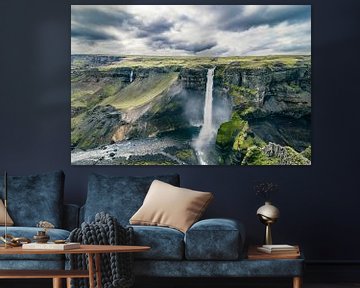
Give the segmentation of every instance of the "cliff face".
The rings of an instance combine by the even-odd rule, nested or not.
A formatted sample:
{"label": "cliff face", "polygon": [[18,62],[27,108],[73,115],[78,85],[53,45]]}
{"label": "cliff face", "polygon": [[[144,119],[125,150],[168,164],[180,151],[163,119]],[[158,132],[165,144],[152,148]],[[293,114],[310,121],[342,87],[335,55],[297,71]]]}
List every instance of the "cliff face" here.
{"label": "cliff face", "polygon": [[[86,64],[72,67],[72,148],[88,149],[115,142],[153,137],[190,128],[196,135],[197,127],[202,124],[204,101],[208,68],[216,66],[214,78],[213,99],[213,120],[218,128],[216,140],[216,157],[218,163],[249,165],[284,164],[309,164],[310,160],[300,154],[310,143],[311,87],[311,72],[310,57],[300,55],[299,58],[282,60],[258,57],[246,62],[242,60],[217,63],[209,62],[201,64],[168,63],[163,59],[156,65],[138,65],[122,63],[122,58],[112,58],[106,61],[102,58],[90,61],[97,63],[107,62],[106,66]],[[290,147],[291,151],[285,155],[301,155],[297,158],[283,157],[269,153],[267,147],[273,142],[282,147],[275,151],[284,151]],[[72,59],[76,64],[81,60]],[[194,154],[190,162],[194,164]]]}
{"label": "cliff face", "polygon": [[229,66],[223,69],[217,77],[218,85],[229,88],[230,94],[233,98],[234,106],[238,106],[236,110],[241,110],[241,106],[245,106],[252,107],[254,111],[252,111],[253,116],[258,118],[274,114],[279,114],[298,118],[311,113],[311,100],[310,67],[305,66],[301,67],[278,67],[253,69]]}
{"label": "cliff face", "polygon": [[207,69],[201,68],[185,68],[180,70],[179,80],[180,80],[182,84],[185,89],[200,90],[204,91],[206,87],[207,77]]}

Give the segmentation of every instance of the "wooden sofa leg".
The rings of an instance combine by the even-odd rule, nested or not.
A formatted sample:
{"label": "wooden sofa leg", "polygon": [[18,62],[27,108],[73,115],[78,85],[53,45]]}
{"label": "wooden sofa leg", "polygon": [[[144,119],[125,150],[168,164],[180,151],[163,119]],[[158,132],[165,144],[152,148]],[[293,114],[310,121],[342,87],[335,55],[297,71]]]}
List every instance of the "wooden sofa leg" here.
{"label": "wooden sofa leg", "polygon": [[293,288],[301,288],[302,284],[302,278],[298,276],[297,277],[293,277]]}
{"label": "wooden sofa leg", "polygon": [[70,288],[71,288],[71,278],[67,278],[66,280],[66,284],[67,286],[65,287]]}
{"label": "wooden sofa leg", "polygon": [[53,288],[62,288],[62,279],[60,278],[53,278]]}

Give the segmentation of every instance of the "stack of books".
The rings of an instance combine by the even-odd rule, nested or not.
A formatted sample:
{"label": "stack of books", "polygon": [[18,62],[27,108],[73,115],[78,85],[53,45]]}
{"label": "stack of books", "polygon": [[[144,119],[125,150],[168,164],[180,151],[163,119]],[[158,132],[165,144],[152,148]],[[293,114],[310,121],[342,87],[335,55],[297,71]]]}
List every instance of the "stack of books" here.
{"label": "stack of books", "polygon": [[283,245],[263,245],[261,246],[250,246],[248,252],[248,259],[253,260],[279,259],[296,259],[300,257],[300,251],[299,246]]}
{"label": "stack of books", "polygon": [[257,247],[257,249],[259,252],[263,252],[269,254],[292,254],[296,255],[299,254],[299,250],[298,246],[294,246],[282,244],[283,245],[264,245]]}

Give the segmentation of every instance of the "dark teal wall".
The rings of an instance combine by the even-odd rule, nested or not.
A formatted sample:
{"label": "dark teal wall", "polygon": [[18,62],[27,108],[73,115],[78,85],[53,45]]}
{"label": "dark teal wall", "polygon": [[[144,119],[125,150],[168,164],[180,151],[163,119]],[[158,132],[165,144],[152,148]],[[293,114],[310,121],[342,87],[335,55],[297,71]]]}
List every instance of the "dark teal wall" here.
{"label": "dark teal wall", "polygon": [[[263,227],[256,218],[256,209],[263,203],[254,194],[252,187],[255,181],[265,179],[278,183],[281,191],[273,199],[283,214],[273,231],[275,241],[283,243],[301,243],[308,260],[360,260],[360,250],[356,248],[360,239],[357,209],[360,203],[358,170],[359,156],[359,71],[359,1],[313,1],[312,12],[313,87],[312,91],[313,107],[313,163],[311,167],[77,167],[70,166],[70,4],[62,1],[35,0],[9,1],[0,1],[0,171],[8,170],[11,175],[28,174],[62,168],[66,174],[65,201],[81,204],[86,198],[87,174],[94,172],[117,175],[150,175],[177,172],[182,176],[182,186],[214,192],[215,200],[207,212],[208,216],[236,218],[244,222],[248,230],[249,242],[258,243],[262,240]],[[237,4],[270,4],[265,1],[226,1]],[[156,3],[150,1],[127,1],[131,4]],[[272,4],[287,4],[291,1],[272,1]],[[311,1],[295,1],[296,4],[311,4]],[[205,3],[219,3],[224,1],[208,1]],[[178,3],[195,3],[195,1],[182,2],[174,0]],[[71,1],[76,5],[82,1]],[[106,4],[110,1],[98,1]]]}

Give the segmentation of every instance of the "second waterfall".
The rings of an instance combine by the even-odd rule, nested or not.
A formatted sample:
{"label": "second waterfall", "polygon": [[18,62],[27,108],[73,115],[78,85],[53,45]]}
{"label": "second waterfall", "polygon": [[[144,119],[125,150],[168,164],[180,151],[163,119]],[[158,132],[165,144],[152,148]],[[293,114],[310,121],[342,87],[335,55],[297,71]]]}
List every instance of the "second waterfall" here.
{"label": "second waterfall", "polygon": [[215,67],[210,69],[208,69],[207,76],[206,90],[205,99],[204,109],[203,124],[198,137],[195,141],[194,144],[200,164],[203,165],[210,164],[208,158],[207,152],[210,144],[213,142],[215,135],[215,129],[213,125],[212,115],[213,91],[213,80]]}

